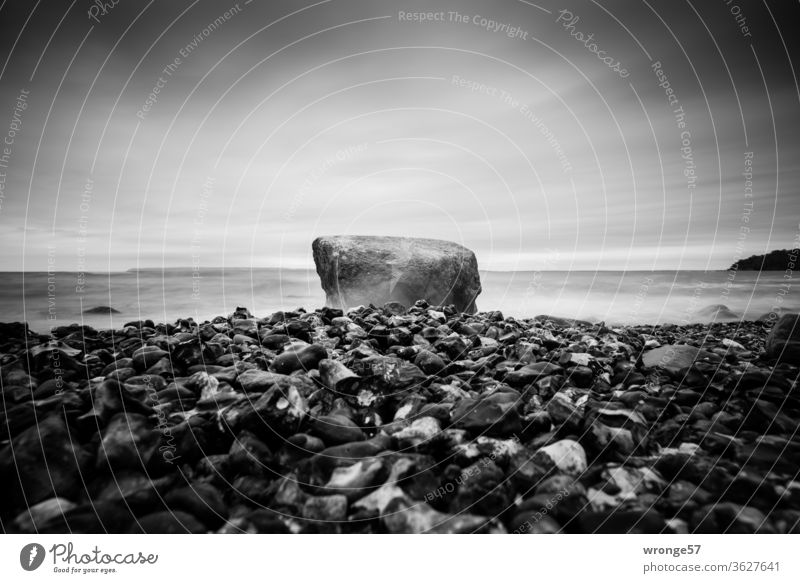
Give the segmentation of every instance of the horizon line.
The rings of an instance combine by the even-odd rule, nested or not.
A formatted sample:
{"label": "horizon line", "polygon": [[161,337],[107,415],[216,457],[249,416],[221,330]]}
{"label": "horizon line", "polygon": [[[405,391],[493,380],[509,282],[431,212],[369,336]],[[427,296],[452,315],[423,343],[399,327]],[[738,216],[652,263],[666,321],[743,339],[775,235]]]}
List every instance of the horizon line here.
{"label": "horizon line", "polygon": [[[189,270],[201,272],[205,270],[275,270],[298,271],[315,271],[316,267],[312,266],[306,267],[264,266],[255,267],[251,266],[208,266],[199,268],[191,266],[163,266],[141,267],[106,271],[100,270],[71,271],[59,270],[52,271],[44,270],[6,270],[0,269],[0,273],[35,273],[70,274],[83,273],[87,275],[96,274],[117,274],[134,273],[147,271],[172,270]],[[627,269],[623,268],[613,269],[539,269],[535,268],[525,269],[478,269],[479,272],[499,273],[532,272],[565,273],[574,272],[648,272],[652,273],[677,271],[690,272],[700,272],[704,273],[732,271],[732,267],[717,269],[691,269],[671,267],[672,268],[648,269]],[[782,270],[735,269],[739,271],[784,271]]]}

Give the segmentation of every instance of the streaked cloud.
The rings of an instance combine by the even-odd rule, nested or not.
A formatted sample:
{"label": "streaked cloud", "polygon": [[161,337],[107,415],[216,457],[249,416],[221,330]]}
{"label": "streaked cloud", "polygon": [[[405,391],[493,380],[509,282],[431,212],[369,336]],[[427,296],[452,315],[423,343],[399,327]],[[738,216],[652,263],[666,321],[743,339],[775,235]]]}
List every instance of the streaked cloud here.
{"label": "streaked cloud", "polygon": [[[407,235],[453,239],[475,250],[482,269],[536,269],[549,266],[547,250],[559,250],[560,263],[575,269],[725,269],[732,261],[741,227],[749,228],[743,249],[749,254],[792,244],[800,215],[797,127],[800,121],[800,95],[783,45],[765,5],[746,5],[750,37],[744,37],[724,4],[577,2],[569,9],[581,19],[574,29],[594,34],[594,42],[632,72],[622,80],[555,20],[560,5],[542,2],[543,11],[523,2],[397,2],[364,0],[321,3],[241,1],[237,13],[202,33],[235,3],[183,0],[163,5],[124,1],[93,24],[77,3],[42,53],[63,12],[39,8],[19,38],[0,85],[0,120],[9,118],[19,89],[31,89],[30,104],[13,145],[0,214],[1,269],[45,269],[48,245],[55,246],[64,271],[76,261],[80,220],[88,225],[87,267],[94,270],[190,264],[196,234],[203,266],[311,266],[310,242],[317,235],[339,233]],[[31,7],[20,0],[2,6],[3,46],[7,55]],[[407,22],[397,19],[399,11],[459,11],[468,21]],[[659,60],[686,115],[686,128],[677,127],[674,109],[650,66]],[[799,6],[769,3],[791,52],[797,52],[789,30]],[[744,153],[753,152],[754,208],[744,225]],[[475,14],[528,31],[527,39],[510,38],[473,22]],[[681,131],[689,131],[697,187],[688,189]],[[80,206],[89,178],[93,183],[91,203]],[[160,88],[148,111],[137,118],[154,88]]]}

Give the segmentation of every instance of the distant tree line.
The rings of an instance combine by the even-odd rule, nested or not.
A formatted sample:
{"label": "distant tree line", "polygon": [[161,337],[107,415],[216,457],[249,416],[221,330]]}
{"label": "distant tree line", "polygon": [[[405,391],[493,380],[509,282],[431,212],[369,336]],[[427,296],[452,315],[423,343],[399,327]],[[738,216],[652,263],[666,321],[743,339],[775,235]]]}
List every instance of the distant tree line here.
{"label": "distant tree line", "polygon": [[[764,255],[753,255],[747,258],[734,263],[729,269],[734,270],[757,270],[780,271],[786,270],[787,266],[790,261],[794,262],[798,258],[794,254],[797,250],[790,250],[782,249],[772,251]],[[793,258],[789,258],[791,254]]]}

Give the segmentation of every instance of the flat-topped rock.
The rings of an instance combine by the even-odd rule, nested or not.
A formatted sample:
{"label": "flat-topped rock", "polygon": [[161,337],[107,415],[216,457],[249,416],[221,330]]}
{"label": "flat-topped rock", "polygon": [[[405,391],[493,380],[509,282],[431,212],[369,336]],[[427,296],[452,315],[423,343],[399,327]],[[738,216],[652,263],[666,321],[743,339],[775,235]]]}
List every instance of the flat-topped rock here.
{"label": "flat-topped rock", "polygon": [[83,311],[84,314],[116,314],[120,313],[119,310],[109,306],[96,306]]}
{"label": "flat-topped rock", "polygon": [[463,246],[443,240],[397,237],[361,236],[334,236],[317,238],[312,245],[314,261],[330,306],[345,308],[368,304],[381,305],[391,301],[409,306],[421,298],[434,305],[454,305],[459,312],[476,313],[475,299],[482,291],[475,254]]}

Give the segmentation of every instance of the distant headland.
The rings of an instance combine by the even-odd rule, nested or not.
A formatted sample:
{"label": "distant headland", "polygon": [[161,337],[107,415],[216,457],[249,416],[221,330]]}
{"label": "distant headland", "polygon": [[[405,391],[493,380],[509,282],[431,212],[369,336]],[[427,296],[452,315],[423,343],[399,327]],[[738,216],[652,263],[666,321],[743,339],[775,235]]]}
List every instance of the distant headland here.
{"label": "distant headland", "polygon": [[729,270],[762,271],[781,271],[786,270],[790,263],[794,264],[797,260],[798,250],[794,249],[789,250],[785,249],[771,251],[764,255],[753,255],[745,259],[740,260],[731,265]]}

